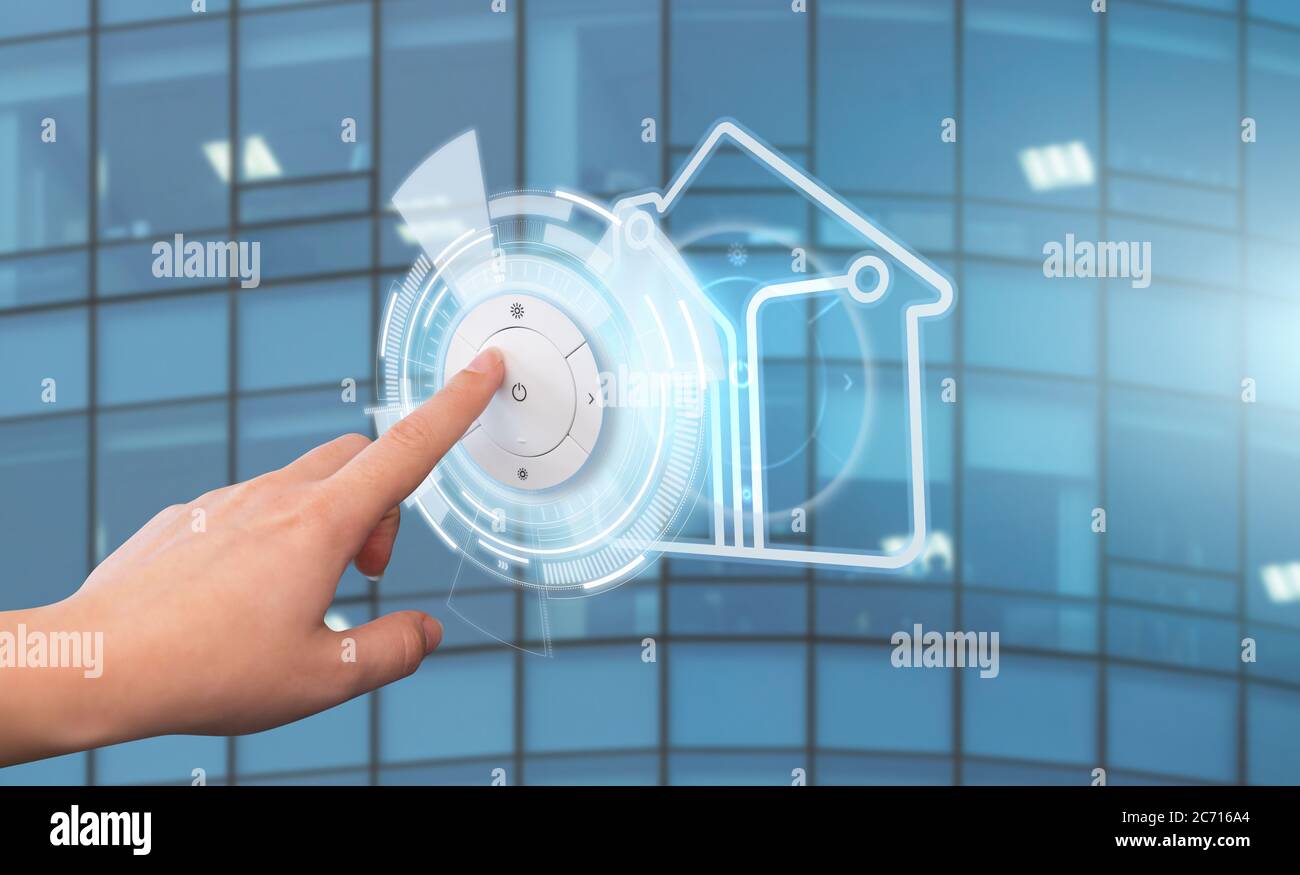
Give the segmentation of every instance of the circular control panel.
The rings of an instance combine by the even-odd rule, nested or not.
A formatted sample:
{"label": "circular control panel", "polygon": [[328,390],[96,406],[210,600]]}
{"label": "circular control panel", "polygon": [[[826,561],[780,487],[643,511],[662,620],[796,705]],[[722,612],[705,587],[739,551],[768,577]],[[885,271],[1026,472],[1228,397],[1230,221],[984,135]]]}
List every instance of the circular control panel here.
{"label": "circular control panel", "polygon": [[504,485],[527,490],[540,490],[560,484],[578,472],[594,449],[602,422],[602,399],[599,375],[591,349],[575,324],[558,307],[531,295],[506,293],[477,304],[466,314],[451,336],[443,371],[448,378],[465,366],[479,351],[493,346],[502,352],[506,374],[491,403],[463,440],[467,453],[490,477]]}

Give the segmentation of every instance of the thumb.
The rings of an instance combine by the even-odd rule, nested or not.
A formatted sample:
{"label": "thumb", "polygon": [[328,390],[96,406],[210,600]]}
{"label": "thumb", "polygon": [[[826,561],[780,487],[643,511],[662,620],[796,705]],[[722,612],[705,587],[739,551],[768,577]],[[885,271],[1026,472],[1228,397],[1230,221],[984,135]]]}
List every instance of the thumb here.
{"label": "thumb", "polygon": [[340,644],[350,637],[353,642],[353,660],[345,660],[345,698],[358,696],[413,674],[419,667],[425,657],[440,644],[443,632],[441,624],[434,618],[420,611],[408,610],[389,614],[345,632],[333,633]]}

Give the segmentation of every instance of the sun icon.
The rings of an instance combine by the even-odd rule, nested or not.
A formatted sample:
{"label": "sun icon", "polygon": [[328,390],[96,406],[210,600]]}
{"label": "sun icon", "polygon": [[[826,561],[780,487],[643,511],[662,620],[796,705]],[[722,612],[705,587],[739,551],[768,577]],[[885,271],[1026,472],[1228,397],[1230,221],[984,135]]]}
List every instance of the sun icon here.
{"label": "sun icon", "polygon": [[518,479],[522,481],[528,479],[528,471],[525,467],[520,467],[517,471],[517,475]]}
{"label": "sun icon", "polygon": [[513,302],[510,307],[510,312],[513,318],[517,320],[522,318],[525,312],[522,304],[518,302]]}
{"label": "sun icon", "polygon": [[728,261],[734,267],[740,268],[747,262],[748,256],[746,249],[741,243],[734,243],[728,248],[727,255]]}

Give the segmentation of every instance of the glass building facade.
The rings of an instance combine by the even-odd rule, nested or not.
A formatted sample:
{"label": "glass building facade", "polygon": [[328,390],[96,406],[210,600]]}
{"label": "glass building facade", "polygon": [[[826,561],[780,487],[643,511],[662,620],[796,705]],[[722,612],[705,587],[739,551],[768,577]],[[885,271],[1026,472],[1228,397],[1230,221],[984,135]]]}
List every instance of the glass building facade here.
{"label": "glass building facade", "polygon": [[[799,769],[810,783],[1089,783],[1100,766],[1111,783],[1300,783],[1300,47],[1300,5],[1286,0],[1111,0],[1103,15],[1078,0],[810,0],[800,13],[786,0],[508,0],[502,13],[488,0],[208,0],[201,14],[186,0],[45,0],[4,6],[0,27],[0,609],[27,607],[68,596],[96,564],[163,506],[271,469],[340,432],[365,431],[381,302],[418,253],[386,201],[420,158],[467,127],[478,127],[491,190],[568,187],[603,198],[664,183],[717,116],[735,116],[951,274],[960,290],[955,312],[926,335],[927,380],[955,379],[956,404],[929,398],[932,524],[952,545],[920,574],[888,577],[664,559],[646,576],[552,618],[555,658],[538,658],[484,638],[445,609],[453,556],[412,518],[380,583],[347,574],[332,619],[351,624],[411,606],[444,619],[446,643],[412,678],[299,723],[246,738],[156,738],[0,771],[0,783],[189,783],[198,768],[214,783],[488,783],[503,770],[508,783],[790,783]],[[727,235],[745,223],[775,226],[837,268],[856,244],[765,177],[719,159],[691,213],[672,216],[700,276],[724,282],[737,271]],[[1002,677],[892,669],[889,637],[912,626],[999,631]],[[1070,232],[1083,240],[1150,240],[1157,268],[1147,289],[1122,280],[1046,280],[1041,246]],[[262,286],[153,277],[151,245],[180,232],[189,240],[261,240]],[[486,577],[460,579],[457,597],[528,644],[540,635],[522,595]],[[819,416],[806,366],[815,336],[799,328],[770,350],[766,366],[788,377],[796,434]],[[771,474],[771,490],[804,496],[836,476],[834,450],[819,443]],[[1072,148],[1076,184],[1051,184],[1030,171],[1033,149]],[[749,271],[786,262],[790,246],[746,237]],[[866,471],[847,493],[861,501],[903,490],[903,482]],[[1091,528],[1091,508],[1107,510],[1106,533]],[[1257,662],[1240,659],[1242,638],[1256,641]]]}

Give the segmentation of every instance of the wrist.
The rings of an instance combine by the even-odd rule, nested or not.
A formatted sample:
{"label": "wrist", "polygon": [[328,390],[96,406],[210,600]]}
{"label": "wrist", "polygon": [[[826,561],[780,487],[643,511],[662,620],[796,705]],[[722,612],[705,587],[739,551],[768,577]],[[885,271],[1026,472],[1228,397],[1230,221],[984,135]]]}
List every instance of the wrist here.
{"label": "wrist", "polygon": [[111,742],[118,733],[106,691],[105,630],[83,623],[72,598],[52,605],[18,611],[0,613],[0,698],[6,703],[5,736],[0,743],[0,765],[59,755]]}

